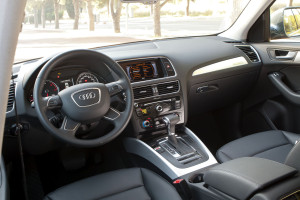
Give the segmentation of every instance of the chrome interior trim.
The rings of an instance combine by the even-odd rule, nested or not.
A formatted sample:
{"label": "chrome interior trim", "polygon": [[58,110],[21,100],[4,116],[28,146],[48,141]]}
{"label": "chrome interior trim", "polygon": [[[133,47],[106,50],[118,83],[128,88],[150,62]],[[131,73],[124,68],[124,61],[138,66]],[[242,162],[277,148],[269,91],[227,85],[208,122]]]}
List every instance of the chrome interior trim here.
{"label": "chrome interior trim", "polygon": [[157,167],[160,169],[172,179],[178,178],[179,177],[193,172],[200,169],[213,165],[218,163],[214,156],[211,153],[205,145],[190,129],[186,128],[184,130],[186,134],[190,136],[200,147],[204,150],[208,157],[208,160],[202,163],[186,168],[178,168],[176,167],[168,161],[162,156],[154,150],[148,145],[142,141],[138,139],[134,138],[125,138],[124,143],[124,144],[126,151],[130,153],[135,154],[144,158],[152,163]]}
{"label": "chrome interior trim", "polygon": [[115,118],[111,118],[104,115],[104,118],[111,120],[115,120],[116,119],[120,116],[120,112],[117,111],[117,110],[110,107],[109,109],[118,114],[117,115]]}
{"label": "chrome interior trim", "polygon": [[222,70],[236,67],[249,64],[248,63],[248,61],[242,56],[234,58],[226,60],[225,60],[208,65],[203,67],[199,68],[193,72],[192,76],[195,76],[208,73]]}
{"label": "chrome interior trim", "polygon": [[295,64],[296,63],[300,63],[300,52],[298,51],[296,51],[297,53],[294,59]]}
{"label": "chrome interior trim", "polygon": [[67,129],[66,126],[68,118],[67,120],[66,118],[64,125],[64,130],[71,131],[75,131],[80,125],[80,123],[76,123],[78,124],[72,129]]}
{"label": "chrome interior trim", "polygon": [[255,53],[259,61],[257,62],[253,62],[256,63],[261,62],[260,56],[259,55],[257,51],[252,45],[246,44],[243,44],[239,45],[233,45],[238,48],[237,46],[246,46],[251,48]]}

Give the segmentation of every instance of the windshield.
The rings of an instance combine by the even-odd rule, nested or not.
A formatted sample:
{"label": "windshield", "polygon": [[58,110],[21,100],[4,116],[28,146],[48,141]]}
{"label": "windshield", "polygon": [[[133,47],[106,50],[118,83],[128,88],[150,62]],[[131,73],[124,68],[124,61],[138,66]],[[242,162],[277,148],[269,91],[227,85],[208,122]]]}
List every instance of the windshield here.
{"label": "windshield", "polygon": [[197,36],[215,34],[223,31],[229,28],[248,4],[250,0],[156,0],[156,4],[152,4],[150,0],[147,2],[151,4],[136,3],[125,3],[118,0],[27,0],[23,23],[20,32],[18,44],[15,58],[15,62],[19,62],[44,56],[66,50],[80,48],[91,48],[124,43],[166,38],[192,36]]}

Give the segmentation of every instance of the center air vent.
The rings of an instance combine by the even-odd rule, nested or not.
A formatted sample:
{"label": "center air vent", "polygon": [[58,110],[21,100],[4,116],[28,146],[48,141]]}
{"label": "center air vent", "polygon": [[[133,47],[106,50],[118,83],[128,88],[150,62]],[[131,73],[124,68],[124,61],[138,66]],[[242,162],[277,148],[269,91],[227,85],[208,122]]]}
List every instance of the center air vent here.
{"label": "center air vent", "polygon": [[159,96],[160,95],[171,93],[178,92],[179,90],[179,85],[178,81],[174,81],[172,82],[165,83],[159,84],[157,86]]}
{"label": "center air vent", "polygon": [[260,62],[260,60],[257,54],[253,48],[252,46],[248,45],[236,45],[237,49],[238,48],[245,53],[248,58],[249,58],[251,62]]}
{"label": "center air vent", "polygon": [[137,99],[149,97],[153,96],[153,91],[151,86],[147,86],[143,87],[135,88],[133,90],[135,100],[136,99]]}
{"label": "center air vent", "polygon": [[14,100],[15,84],[11,84],[10,86],[8,100],[7,107],[7,111],[5,112],[8,112],[12,110],[13,109],[14,101]]}

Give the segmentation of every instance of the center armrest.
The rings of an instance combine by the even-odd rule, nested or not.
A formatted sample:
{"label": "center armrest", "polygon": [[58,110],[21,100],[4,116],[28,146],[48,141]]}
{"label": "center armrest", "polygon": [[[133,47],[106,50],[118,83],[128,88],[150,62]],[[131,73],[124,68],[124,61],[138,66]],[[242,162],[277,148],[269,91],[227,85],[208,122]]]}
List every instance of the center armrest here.
{"label": "center armrest", "polygon": [[276,182],[280,181],[297,173],[297,170],[293,168],[283,164],[273,161],[265,159],[252,157],[245,157],[232,160],[216,166],[208,170],[204,175],[204,179],[205,183],[211,187],[232,197],[239,199],[247,199],[256,192],[269,186]]}

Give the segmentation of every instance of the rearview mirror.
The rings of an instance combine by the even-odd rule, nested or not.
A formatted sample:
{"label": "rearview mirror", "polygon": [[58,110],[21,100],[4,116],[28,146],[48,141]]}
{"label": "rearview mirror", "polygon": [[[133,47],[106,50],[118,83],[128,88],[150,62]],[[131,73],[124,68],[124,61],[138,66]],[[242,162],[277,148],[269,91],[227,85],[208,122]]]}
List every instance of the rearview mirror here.
{"label": "rearview mirror", "polygon": [[271,39],[280,39],[284,38],[300,36],[300,7],[286,7],[286,8],[278,10],[271,14],[271,26],[270,30],[271,34]]}

